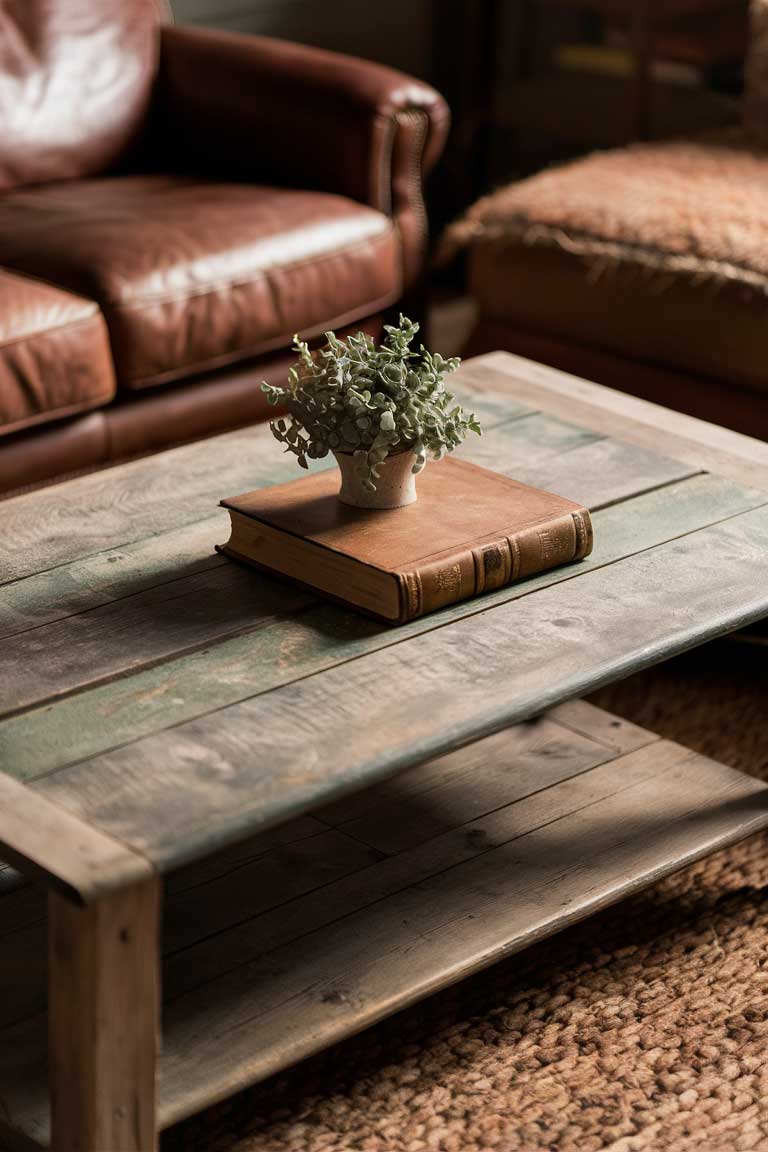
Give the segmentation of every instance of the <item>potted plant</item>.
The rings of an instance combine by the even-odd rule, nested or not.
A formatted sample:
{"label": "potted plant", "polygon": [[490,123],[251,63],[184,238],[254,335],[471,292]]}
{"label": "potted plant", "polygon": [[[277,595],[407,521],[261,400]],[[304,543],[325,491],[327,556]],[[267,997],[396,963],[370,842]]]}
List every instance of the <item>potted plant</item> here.
{"label": "potted plant", "polygon": [[287,386],[261,385],[271,403],[283,405],[288,414],[269,423],[274,436],[307,468],[309,459],[321,459],[332,453],[341,469],[340,501],[362,508],[394,508],[416,501],[415,477],[425,466],[428,454],[437,459],[456,448],[470,431],[481,434],[481,427],[474,415],[466,413],[445,388],[442,378],[459,367],[459,358],[446,359],[421,347],[416,352],[410,347],[420,326],[401,315],[398,326],[385,325],[386,338],[380,345],[362,331],[343,340],[331,332],[326,333],[326,346],[313,352],[296,335],[293,346],[299,359],[289,372]]}

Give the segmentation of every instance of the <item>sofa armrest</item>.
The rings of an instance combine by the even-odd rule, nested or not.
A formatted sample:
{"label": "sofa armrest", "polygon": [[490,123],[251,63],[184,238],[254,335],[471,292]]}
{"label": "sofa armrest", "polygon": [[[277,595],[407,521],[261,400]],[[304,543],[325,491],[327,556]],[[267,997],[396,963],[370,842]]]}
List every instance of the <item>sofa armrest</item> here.
{"label": "sofa armrest", "polygon": [[423,180],[442,152],[449,125],[448,106],[434,89],[397,71],[356,58],[275,39],[171,25],[162,29],[161,60],[157,99],[158,146],[171,153],[180,164],[223,177],[340,193],[393,216],[402,234],[405,284],[412,284],[422,267],[427,228],[422,192]]}

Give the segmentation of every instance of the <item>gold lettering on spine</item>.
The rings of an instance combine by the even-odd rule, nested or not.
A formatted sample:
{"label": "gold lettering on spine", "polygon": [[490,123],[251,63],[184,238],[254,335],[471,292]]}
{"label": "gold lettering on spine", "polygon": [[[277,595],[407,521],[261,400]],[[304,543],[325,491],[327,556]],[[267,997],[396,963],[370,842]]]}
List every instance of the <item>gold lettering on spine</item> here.
{"label": "gold lettering on spine", "polygon": [[460,564],[454,564],[449,567],[438,570],[434,575],[434,589],[437,594],[447,594],[458,599],[461,594],[462,574]]}

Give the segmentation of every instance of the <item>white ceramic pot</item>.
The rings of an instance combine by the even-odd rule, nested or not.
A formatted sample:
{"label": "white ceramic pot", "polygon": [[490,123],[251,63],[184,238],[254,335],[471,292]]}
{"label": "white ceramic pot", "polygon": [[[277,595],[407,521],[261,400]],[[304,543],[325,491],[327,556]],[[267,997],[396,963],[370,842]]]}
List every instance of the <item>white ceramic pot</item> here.
{"label": "white ceramic pot", "polygon": [[370,492],[363,487],[352,455],[347,453],[334,453],[341,474],[340,501],[356,507],[374,509],[388,509],[400,507],[413,503],[417,499],[416,476],[412,471],[417,458],[413,451],[404,451],[387,457],[378,468],[380,475],[376,483],[376,491]]}

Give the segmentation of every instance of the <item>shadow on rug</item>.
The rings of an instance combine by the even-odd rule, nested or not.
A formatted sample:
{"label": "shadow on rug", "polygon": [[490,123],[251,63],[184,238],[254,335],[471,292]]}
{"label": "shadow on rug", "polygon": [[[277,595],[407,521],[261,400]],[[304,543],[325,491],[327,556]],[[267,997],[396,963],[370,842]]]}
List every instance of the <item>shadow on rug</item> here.
{"label": "shadow on rug", "polygon": [[[653,888],[417,1006],[281,1076],[191,1120],[165,1136],[164,1152],[516,1152],[718,1152],[768,1148],[768,971],[768,836],[758,836],[693,866]],[[768,649],[724,640],[599,692],[592,702],[737,768],[768,779]]]}

